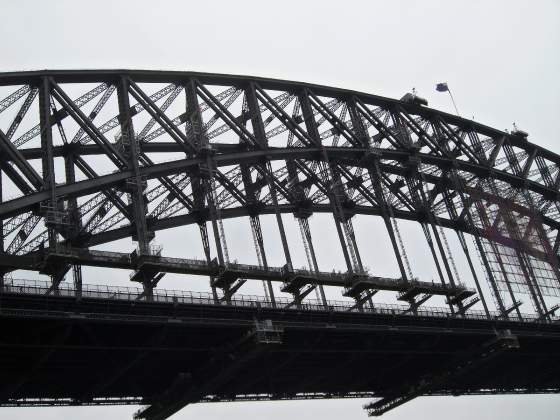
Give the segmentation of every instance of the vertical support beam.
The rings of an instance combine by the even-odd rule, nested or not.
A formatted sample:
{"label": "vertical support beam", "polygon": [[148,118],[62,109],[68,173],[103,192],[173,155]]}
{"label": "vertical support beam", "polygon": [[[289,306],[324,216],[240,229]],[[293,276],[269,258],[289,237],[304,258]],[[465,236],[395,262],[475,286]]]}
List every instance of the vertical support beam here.
{"label": "vertical support beam", "polygon": [[[67,199],[68,207],[68,211],[71,217],[73,233],[75,233],[79,231],[81,227],[81,223],[80,216],[78,210],[77,201],[76,197],[71,197]],[[75,166],[75,157],[73,151],[68,151],[64,157],[66,182],[68,184],[72,184],[76,181]]]}
{"label": "vertical support beam", "polygon": [[547,314],[548,310],[547,309],[535,276],[529,260],[523,255],[523,253],[516,249],[516,255],[518,259],[524,276],[536,309],[538,313],[540,318],[548,318]]}
{"label": "vertical support beam", "polygon": [[[318,274],[319,270],[313,243],[308,219],[311,215],[313,213],[307,209],[305,203],[308,198],[307,197],[305,189],[299,184],[299,178],[296,165],[294,160],[286,160],[286,166],[288,171],[289,181],[289,185],[293,185],[290,189],[296,200],[296,206],[299,206],[303,204],[303,208],[299,208],[298,211],[294,212],[294,217],[297,219],[310,270],[314,270]],[[317,293],[318,289],[318,300],[322,301],[324,306],[327,307],[327,303],[324,291],[323,285],[315,285]],[[299,102],[298,102],[295,109],[299,109]]]}
{"label": "vertical support beam", "polygon": [[327,155],[326,149],[323,148],[324,172],[329,173],[324,178],[330,185],[329,197],[333,211],[333,215],[337,232],[342,249],[347,268],[348,273],[353,273],[354,269],[351,258],[350,259],[349,247],[353,245],[345,240],[345,239],[341,224],[345,222],[344,215],[341,210],[341,206],[335,189],[338,187]]}
{"label": "vertical support beam", "polygon": [[[153,232],[149,231],[146,218],[147,208],[145,201],[144,194],[145,184],[140,175],[139,164],[139,146],[136,139],[133,124],[129,96],[129,83],[127,78],[121,76],[117,82],[117,90],[119,113],[119,119],[121,131],[121,141],[128,159],[127,165],[133,174],[128,182],[135,232],[133,239],[137,241],[138,245],[138,256],[150,255],[150,242],[153,237]],[[149,279],[142,282],[146,299],[151,300],[153,296],[153,285]]]}
{"label": "vertical support beam", "polygon": [[319,270],[317,259],[316,256],[314,249],[314,246],[312,241],[312,237],[309,224],[308,219],[301,218],[300,221],[301,220],[304,232],[308,247],[309,247],[310,254],[313,266],[313,268],[318,274]]}
{"label": "vertical support beam", "polygon": [[[437,229],[438,226],[436,217],[431,207],[430,201],[428,199],[424,190],[424,183],[425,181],[423,173],[419,173],[414,184],[417,190],[418,195],[422,204],[422,207],[428,217],[428,223],[431,227],[445,270],[451,286],[455,287],[455,281],[448,261],[448,257],[445,252],[442,242]],[[458,300],[457,305],[461,314],[464,314],[464,310],[462,302]],[[435,252],[432,245],[432,251],[437,265],[439,266]],[[441,271],[441,268],[438,268],[438,273],[440,274],[442,282],[445,285]],[[429,230],[424,222],[425,232]],[[409,188],[413,183],[409,181]],[[452,304],[448,305],[452,308]]]}
{"label": "vertical support beam", "polygon": [[197,149],[207,145],[208,142],[203,131],[203,121],[197,96],[196,83],[194,79],[189,79],[184,86],[186,98],[186,110],[188,121],[186,128],[186,135],[188,140],[194,144]]}
{"label": "vertical support beam", "polygon": [[306,129],[308,134],[313,141],[317,147],[321,147],[322,144],[319,131],[316,122],[311,105],[309,98],[307,89],[305,89],[298,94],[298,98],[300,105]]}
{"label": "vertical support beam", "polygon": [[[474,267],[466,241],[463,232],[456,229],[454,229],[464,254],[466,258],[474,281],[477,289],[478,295],[482,303],[487,318],[490,318],[490,313],[486,301],[479,282],[478,276]],[[450,219],[458,221],[460,218],[458,212],[452,197],[446,189],[443,193],[445,203]],[[454,181],[457,180],[457,176],[456,172],[452,170],[450,173],[451,177]],[[468,210],[466,207],[464,211]]]}
{"label": "vertical support beam", "polygon": [[371,181],[374,188],[374,192],[380,207],[382,218],[389,236],[401,275],[401,277],[406,283],[409,280],[404,266],[402,257],[399,250],[394,230],[390,219],[389,208],[381,183],[381,173],[378,160],[376,158],[372,165],[368,169]]}
{"label": "vertical support beam", "polygon": [[360,254],[357,243],[353,226],[351,219],[350,218],[346,220],[345,221],[345,227],[349,236],[356,260],[360,272],[364,272],[363,266]]}
{"label": "vertical support beam", "polygon": [[462,232],[455,230],[464,253],[466,258],[477,289],[478,294],[481,300],[487,318],[490,318],[490,313],[483,293],[480,285],[479,280],[470,255],[466,241]]}
{"label": "vertical support beam", "polygon": [[[208,215],[211,223],[218,261],[220,267],[225,266],[227,262],[224,257],[224,252],[220,235],[217,217],[217,204],[214,200],[214,194],[213,171],[214,167],[209,142],[204,132],[203,120],[197,95],[196,84],[195,79],[190,79],[184,84],[186,104],[186,111],[188,119],[186,126],[186,135],[188,140],[194,144],[200,156],[206,160],[201,166],[200,164],[200,169],[205,169],[206,175],[206,179],[201,179],[202,171],[196,174],[191,174],[191,181],[196,211],[203,213],[205,198],[208,206]],[[205,216],[201,216],[199,223],[200,232],[206,257],[209,264],[211,263],[211,259],[209,242]],[[214,285],[215,278],[210,275],[210,283],[214,299],[217,303],[219,301],[216,289]]]}
{"label": "vertical support beam", "polygon": [[[49,250],[55,250],[57,246],[57,233],[56,229],[60,227],[56,224],[59,208],[56,190],[56,182],[53,147],[51,108],[51,85],[49,77],[42,77],[39,89],[39,111],[41,135],[41,145],[42,153],[41,157],[42,167],[42,175],[44,188],[49,190],[49,199],[46,203],[44,217],[47,222]],[[59,283],[63,280],[66,269],[51,275],[51,287],[49,291],[53,290],[57,295]],[[49,222],[50,216],[54,217],[53,223]]]}
{"label": "vertical support beam", "polygon": [[[246,88],[245,92],[253,129],[254,136],[258,142],[261,148],[268,148],[268,144],[264,125],[256,96],[255,84],[251,82]],[[271,165],[269,161],[263,164],[267,183],[269,188],[275,211],[275,215],[280,235],[286,262],[289,271],[293,270],[293,266],[287,239],[281,214],[278,205],[277,193],[274,179],[272,179],[273,173]]]}
{"label": "vertical support beam", "polygon": [[[80,231],[82,226],[81,219],[77,203],[77,199],[74,197],[68,198],[68,211],[70,216],[71,228],[70,234],[71,242]],[[72,150],[69,150],[64,158],[65,164],[66,184],[73,184],[76,180],[74,161],[75,156]],[[78,264],[73,264],[72,268],[74,284],[77,299],[81,299],[82,285],[82,267]],[[72,243],[73,247],[80,244]]]}
{"label": "vertical support beam", "polygon": [[75,293],[75,297],[77,300],[81,300],[82,296],[82,269],[81,265],[75,264],[73,265],[72,265]]}
{"label": "vertical support beam", "polygon": [[268,271],[268,264],[264,245],[264,241],[262,233],[261,225],[259,216],[258,215],[254,216],[251,216],[251,224],[254,228],[256,235],[256,239],[259,250],[262,260],[263,267]]}
{"label": "vertical support beam", "polygon": [[121,138],[124,144],[128,144],[129,151],[128,152],[128,165],[134,174],[130,182],[132,209],[136,233],[136,240],[138,244],[139,255],[149,254],[149,244],[151,239],[146,220],[146,208],[143,193],[143,184],[139,170],[139,152],[132,121],[132,116],[130,111],[129,92],[129,85],[128,81],[125,77],[121,77],[117,84],[117,91],[119,111],[119,118],[121,130]]}
{"label": "vertical support beam", "polygon": [[[432,213],[432,218],[434,219],[434,223],[431,224],[432,230],[434,234],[439,251],[450,283],[452,287],[456,286],[455,282],[449,263],[448,258],[451,256],[446,256],[440,237],[435,224],[435,217]],[[464,315],[464,306],[462,301],[458,301],[457,304],[460,313]]]}
{"label": "vertical support beam", "polygon": [[[204,183],[199,173],[191,175],[191,184],[193,193],[194,209],[199,215],[198,223],[205,253],[207,256],[208,263],[210,263],[211,259],[209,243],[207,242],[208,236],[206,221],[207,217],[204,211],[205,205],[205,201],[208,198],[207,187]],[[215,212],[209,209],[208,214],[212,226],[218,258],[218,261],[220,265],[224,264],[223,254],[218,231],[217,223],[215,219]],[[213,197],[210,198],[213,204]]]}
{"label": "vertical support beam", "polygon": [[[262,263],[265,270],[268,270],[268,265],[261,226],[259,215],[250,216],[251,227],[254,233],[260,255],[262,259]],[[273,288],[271,280],[265,280],[266,288],[273,307],[276,307],[275,297]]]}
{"label": "vertical support beam", "polygon": [[453,275],[450,268],[449,263],[440,238],[435,224],[431,223],[430,224],[441,258],[442,259],[447,276],[452,287],[455,287],[455,283]]}
{"label": "vertical support beam", "polygon": [[[495,297],[498,304],[498,310],[507,318],[509,317],[499,291],[497,287],[497,284],[495,279],[484,249],[481,242],[480,238],[477,234],[473,234],[478,252],[483,262],[483,264]],[[470,212],[467,213],[470,219]]]}
{"label": "vertical support beam", "polygon": [[[206,259],[208,266],[211,266],[212,262],[211,257],[210,246],[209,242],[207,226],[205,221],[198,222],[198,224],[204,251]],[[214,286],[215,276],[210,276],[210,284],[213,296],[214,302],[217,303],[219,302],[219,296],[218,298],[216,287]]]}
{"label": "vertical support beam", "polygon": [[342,230],[341,223],[344,223],[344,216],[340,211],[341,207],[336,194],[333,190],[335,186],[335,182],[334,175],[328,157],[326,150],[322,145],[320,135],[309,98],[307,89],[304,89],[298,96],[307,132],[317,146],[322,148],[323,167],[322,171],[324,172],[323,181],[330,183],[329,188],[331,189],[329,197],[333,211],[333,215],[337,232],[342,249],[348,273],[353,273],[353,267],[348,248],[353,245],[350,243],[347,244]]}
{"label": "vertical support beam", "polygon": [[[319,269],[317,260],[312,239],[312,237],[308,219],[306,218],[300,218],[301,221],[305,238],[307,242],[307,246],[309,250],[313,266],[316,273],[319,273]],[[328,306],[324,290],[323,285],[319,284],[318,287],[322,303],[326,307]]]}
{"label": "vertical support beam", "polygon": [[[431,236],[427,223],[421,223],[422,228],[427,242],[431,252],[440,280],[443,286],[446,287],[446,282],[436,253]],[[448,303],[450,310],[454,315],[455,312],[452,304]]]}
{"label": "vertical support beam", "polygon": [[267,165],[266,174],[267,180],[275,210],[275,214],[280,235],[287,266],[290,271],[293,270],[293,266],[289,248],[287,238],[285,231],[281,213],[280,213],[275,184],[272,178],[272,168],[269,161],[265,164]]}
{"label": "vertical support beam", "polygon": [[[50,83],[48,77],[42,77],[39,89],[39,110],[41,134],[42,162],[42,175],[45,187],[49,190],[50,194],[48,206],[54,209],[58,206],[55,187],[56,185],[54,163],[51,114],[50,111],[51,104],[50,93]],[[57,240],[56,233],[52,226],[48,228],[48,239],[50,248],[55,249]]]}
{"label": "vertical support beam", "polygon": [[268,141],[266,137],[266,132],[263,121],[256,94],[256,88],[254,83],[251,81],[245,89],[245,96],[253,130],[254,136],[261,148],[268,148]]}
{"label": "vertical support beam", "polygon": [[[266,134],[256,95],[256,89],[254,84],[250,83],[244,90],[245,96],[245,103],[255,135],[255,137],[262,147],[267,147]],[[258,214],[250,215],[250,224],[257,243],[258,250],[256,251],[261,255],[263,267],[268,271],[268,265],[260,221]],[[250,205],[256,206],[255,192],[251,177],[251,171],[248,165],[243,164],[241,167],[242,179],[247,197],[251,201]],[[276,307],[275,297],[272,282],[268,279],[265,286],[273,307]],[[245,125],[247,121],[243,118],[243,124]],[[241,112],[245,112],[245,108]]]}
{"label": "vertical support beam", "polygon": [[219,263],[222,267],[229,263],[224,252],[224,248],[222,244],[220,229],[218,225],[218,203],[215,202],[215,186],[213,180],[213,173],[214,167],[212,158],[207,155],[206,164],[207,169],[209,172],[209,179],[203,180],[203,188],[206,193],[206,199],[209,210],[209,214],[213,232],[214,238]]}
{"label": "vertical support beam", "polygon": [[424,175],[421,173],[417,173],[417,178],[413,182],[409,182],[409,189],[413,184],[416,189],[416,191],[423,209],[427,216],[427,224],[429,224],[432,230],[439,252],[448,278],[451,286],[455,286],[454,278],[451,271],[437,228],[437,222],[436,217],[432,210],[430,202],[427,197],[424,190]]}

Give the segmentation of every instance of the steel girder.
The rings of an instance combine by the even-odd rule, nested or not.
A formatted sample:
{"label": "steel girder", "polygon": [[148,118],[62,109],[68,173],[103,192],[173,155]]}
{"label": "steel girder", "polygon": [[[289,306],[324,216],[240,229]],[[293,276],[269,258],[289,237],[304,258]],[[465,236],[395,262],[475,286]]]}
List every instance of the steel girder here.
{"label": "steel girder", "polygon": [[[218,166],[229,166],[237,164],[251,163],[263,158],[274,160],[293,159],[297,158],[309,160],[314,160],[319,148],[309,148],[307,149],[269,149],[265,151],[243,152],[231,152],[217,155],[215,159]],[[62,197],[73,198],[82,197],[112,187],[121,187],[132,176],[132,172],[125,170],[119,172],[60,186],[56,190]],[[32,210],[42,202],[48,199],[49,195],[48,191],[43,190],[0,204],[0,217],[6,218],[13,217]],[[195,168],[202,162],[200,159],[192,158],[157,164],[140,168],[141,175],[151,179],[166,175],[174,175],[186,172]],[[354,149],[334,148],[327,153],[334,159],[343,162],[350,167],[357,167],[368,166],[363,161],[363,157],[368,151],[364,149]],[[382,151],[380,159],[406,161],[410,154],[391,151]],[[395,165],[383,165],[384,173],[402,175],[406,174],[406,169]],[[354,211],[358,214],[380,214],[374,206],[357,206]],[[557,230],[560,226],[560,222],[555,218],[544,216],[542,221],[552,229]],[[396,216],[411,220],[418,220],[419,216],[415,212],[397,211]],[[165,220],[153,221],[156,230],[161,224],[161,228],[177,226]],[[525,214],[530,214],[531,210],[510,200],[509,204]],[[443,176],[428,176],[435,185],[442,182],[448,182]],[[480,190],[481,194],[487,195],[490,201],[498,202],[503,201],[503,197],[493,197]],[[425,161],[442,161],[442,167],[451,163],[449,160],[433,159],[426,157]],[[228,212],[239,216],[246,215],[247,211],[241,208],[236,212]],[[454,226],[453,220],[440,220],[446,226]],[[316,211],[325,211],[318,202],[312,208]],[[465,187],[464,192],[472,192],[474,188]],[[92,244],[103,243],[99,240],[92,239]],[[283,211],[290,212],[289,206],[284,206]],[[113,239],[118,239],[122,237],[117,233]],[[220,144],[216,147],[220,151]],[[228,145],[224,149],[231,149]],[[470,231],[462,227],[467,233]],[[504,176],[502,180],[508,177]]]}
{"label": "steel girder", "polygon": [[[306,218],[313,212],[332,212],[350,233],[349,219],[355,214],[380,215],[391,230],[390,217],[429,223],[491,240],[547,261],[553,253],[556,267],[560,227],[560,155],[529,142],[522,132],[509,133],[416,104],[353,91],[303,83],[251,77],[181,72],[119,70],[18,72],[0,74],[0,86],[6,93],[0,103],[1,168],[14,185],[3,185],[4,195],[20,195],[0,202],[0,218],[8,228],[3,239],[18,243],[7,250],[23,255],[58,243],[86,248],[129,236],[141,237],[143,252],[149,252],[149,243],[155,231],[191,223],[210,222],[210,206],[216,206],[214,219],[275,213],[281,228],[281,212]],[[488,209],[504,209],[527,222],[527,226],[541,225],[540,246],[532,246],[497,229],[490,230],[472,216],[480,205]],[[56,162],[64,157],[67,172],[77,172],[66,178]],[[198,185],[213,186],[216,204],[211,193],[201,194]],[[47,230],[36,229],[38,216],[46,221]],[[352,251],[351,239],[341,237],[343,248]],[[39,91],[39,112],[32,106]],[[288,244],[283,240],[286,256],[290,264]],[[23,101],[15,114],[10,112],[19,101]],[[498,225],[500,210],[493,222]]]}

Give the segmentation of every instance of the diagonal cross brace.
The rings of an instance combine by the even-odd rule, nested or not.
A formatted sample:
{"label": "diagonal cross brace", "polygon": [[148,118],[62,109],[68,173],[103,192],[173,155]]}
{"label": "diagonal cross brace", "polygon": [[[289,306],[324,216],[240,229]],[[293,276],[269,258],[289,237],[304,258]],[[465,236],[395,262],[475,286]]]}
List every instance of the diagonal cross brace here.
{"label": "diagonal cross brace", "polygon": [[155,398],[153,404],[142,409],[134,415],[134,419],[159,420],[166,419],[187,405],[201,400],[207,395],[217,392],[230,381],[245,367],[264,352],[271,345],[281,344],[282,328],[272,324],[272,322],[266,321],[255,321],[255,329],[249,331],[235,343],[227,344],[204,365],[191,374],[181,374],[177,380],[164,392]]}
{"label": "diagonal cross brace", "polygon": [[152,117],[156,122],[162,126],[172,139],[184,148],[185,153],[196,153],[196,147],[189,140],[185,134],[181,132],[178,128],[160,108],[140,89],[138,85],[129,78],[127,78],[129,88],[129,92],[138,102]]}
{"label": "diagonal cross brace", "polygon": [[364,407],[367,411],[369,416],[379,416],[391,410],[412,400],[417,397],[437,390],[448,382],[472,370],[483,366],[491,360],[496,357],[507,351],[511,351],[519,348],[519,343],[517,337],[508,330],[498,331],[493,339],[463,354],[438,373],[421,378],[415,383],[404,385],[401,389],[395,390],[385,397],[375,402],[364,405]]}
{"label": "diagonal cross brace", "polygon": [[56,83],[52,78],[49,83],[52,85],[52,94],[55,98],[72,117],[94,142],[99,145],[111,161],[119,168],[126,166],[126,160],[114,146],[101,132],[93,123],[79,108]]}
{"label": "diagonal cross brace", "polygon": [[13,144],[2,130],[0,130],[0,150],[7,156],[8,160],[11,160],[14,164],[34,187],[35,189],[39,190],[43,186],[43,182],[42,178],[22,155],[18,149]]}

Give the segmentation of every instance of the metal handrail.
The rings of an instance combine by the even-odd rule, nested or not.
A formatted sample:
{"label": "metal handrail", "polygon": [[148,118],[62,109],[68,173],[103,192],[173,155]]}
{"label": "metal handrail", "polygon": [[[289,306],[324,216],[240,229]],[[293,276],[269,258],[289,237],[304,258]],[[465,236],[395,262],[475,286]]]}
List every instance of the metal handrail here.
{"label": "metal handrail", "polygon": [[[305,301],[299,306],[292,305],[292,301],[287,298],[277,297],[274,304],[263,296],[235,294],[226,304],[239,307],[260,307],[264,308],[283,307],[287,309],[322,311],[349,312],[354,306],[352,302],[336,300],[328,300],[325,305],[322,301],[310,299]],[[124,286],[89,284],[83,284],[81,290],[81,297],[114,300],[121,300],[134,301],[146,299],[141,288]],[[367,313],[429,317],[447,318],[454,315],[445,307],[424,306],[413,312],[408,306],[396,304],[382,303],[375,303],[374,307],[364,307],[362,312]],[[153,302],[214,305],[226,303],[216,303],[212,293],[180,290],[153,289]],[[12,294],[44,295],[51,289],[50,281],[28,279],[6,278],[1,293]],[[62,282],[56,291],[56,296],[76,297],[76,290],[73,284]],[[469,319],[488,319],[484,311],[472,310],[464,315]],[[523,321],[530,322],[538,322],[538,316],[530,314],[522,314]],[[491,312],[491,316],[496,319],[500,318],[499,312]]]}

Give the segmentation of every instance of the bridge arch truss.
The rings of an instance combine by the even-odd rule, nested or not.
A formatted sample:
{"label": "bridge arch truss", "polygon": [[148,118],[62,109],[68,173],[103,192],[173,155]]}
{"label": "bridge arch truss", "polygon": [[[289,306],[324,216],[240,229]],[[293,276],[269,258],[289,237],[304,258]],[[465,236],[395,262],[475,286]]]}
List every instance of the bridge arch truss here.
{"label": "bridge arch truss", "polygon": [[[345,295],[354,299],[356,312],[374,304],[371,299],[378,290],[394,290],[408,306],[404,311],[415,311],[432,295],[443,295],[452,314],[464,317],[473,306],[482,308],[486,316],[522,319],[520,294],[527,295],[537,320],[552,321],[558,307],[547,299],[559,295],[560,193],[560,155],[531,143],[522,131],[505,132],[430,108],[414,97],[398,100],[347,90],[287,81],[242,76],[162,71],[101,70],[97,71],[43,71],[0,74],[0,169],[2,173],[0,215],[3,230],[0,261],[4,284],[10,284],[10,272],[29,269],[51,277],[48,293],[55,293],[71,272],[77,297],[82,290],[82,265],[102,266],[133,270],[131,279],[143,285],[140,299],[152,300],[159,281],[166,272],[209,275],[215,302],[229,303],[248,278],[264,281],[266,298],[276,303],[273,282],[282,281],[282,290],[294,296],[289,305],[302,305],[314,289],[321,303],[328,306],[322,286],[341,286]],[[365,271],[352,222],[354,215],[373,215],[382,218],[399,269],[394,278],[384,278]],[[347,272],[333,274],[319,269],[308,220],[312,213],[332,213]],[[398,226],[400,218],[420,223],[439,275],[437,284],[414,278]],[[199,225],[206,260],[166,258],[153,242],[157,231],[192,224]],[[248,216],[259,264],[245,265],[230,261],[222,220]],[[270,268],[259,216],[266,214],[275,216],[286,264]],[[294,214],[300,229],[308,264],[307,270],[295,269],[282,215]],[[471,269],[472,285],[461,284],[444,232],[455,234]],[[89,248],[129,237],[138,243],[137,249],[109,253]],[[485,295],[475,266],[480,264],[490,292]]]}

